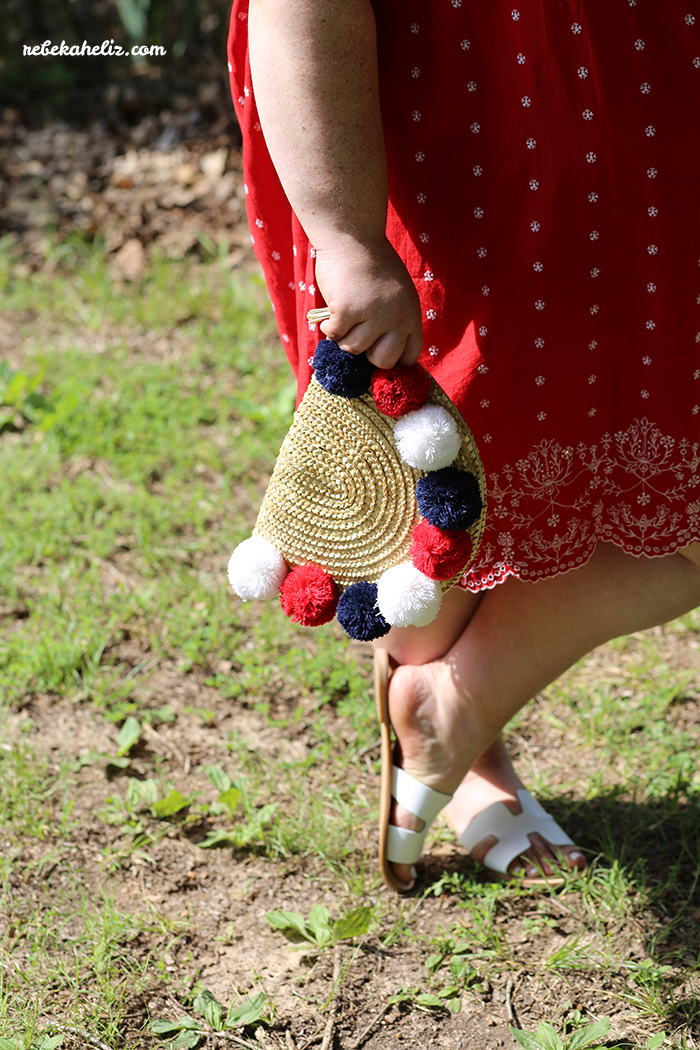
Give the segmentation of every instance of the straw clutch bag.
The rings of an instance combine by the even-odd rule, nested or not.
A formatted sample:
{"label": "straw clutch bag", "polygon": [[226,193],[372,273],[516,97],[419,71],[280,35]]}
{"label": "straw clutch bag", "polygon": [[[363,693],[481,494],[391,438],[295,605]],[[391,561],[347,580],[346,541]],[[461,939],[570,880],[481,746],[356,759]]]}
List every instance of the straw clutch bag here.
{"label": "straw clutch bag", "polygon": [[231,557],[227,573],[234,589],[243,600],[279,598],[286,614],[299,623],[313,627],[336,618],[349,636],[362,641],[382,637],[393,626],[426,626],[438,613],[443,593],[459,580],[475,556],[485,525],[485,488],[482,462],[468,427],[446,394],[421,366],[396,366],[388,371],[372,367],[364,355],[352,356],[329,339],[319,342],[314,358],[314,374],[282,446],[251,537],[240,544]]}

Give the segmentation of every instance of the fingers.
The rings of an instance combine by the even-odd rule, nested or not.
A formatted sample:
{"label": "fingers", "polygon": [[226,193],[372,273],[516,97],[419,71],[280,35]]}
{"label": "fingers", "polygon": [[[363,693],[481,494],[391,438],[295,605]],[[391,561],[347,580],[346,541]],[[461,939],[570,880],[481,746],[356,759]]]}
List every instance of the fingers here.
{"label": "fingers", "polygon": [[399,363],[406,365],[413,365],[418,361],[422,347],[422,334],[420,330],[406,333],[398,329],[389,330],[377,336],[377,327],[367,322],[362,322],[355,325],[348,330],[343,331],[344,325],[335,316],[320,325],[321,332],[328,338],[337,342],[342,349],[354,355],[366,353],[368,360],[378,368],[388,369]]}

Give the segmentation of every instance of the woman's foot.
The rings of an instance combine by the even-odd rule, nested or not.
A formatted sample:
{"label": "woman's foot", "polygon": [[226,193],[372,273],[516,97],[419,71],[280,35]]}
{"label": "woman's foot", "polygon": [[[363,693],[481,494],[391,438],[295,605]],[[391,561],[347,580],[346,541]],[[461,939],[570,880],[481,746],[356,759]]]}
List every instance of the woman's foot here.
{"label": "woman's foot", "polygon": [[[455,691],[447,666],[438,661],[420,666],[404,665],[395,668],[389,683],[389,714],[397,741],[394,753],[394,765],[435,790],[450,796],[461,783],[473,757],[469,744],[472,735],[467,704]],[[393,801],[390,818],[391,824],[414,831],[421,831],[425,823],[399,804]],[[393,872],[402,883],[412,884],[416,873],[409,864],[392,864]]]}
{"label": "woman's foot", "polygon": [[[495,802],[502,802],[515,816],[522,810],[516,793],[524,787],[513,767],[502,739],[500,736],[476,761],[457,789],[451,802],[442,813],[459,836],[475,817]],[[558,869],[565,865],[572,870],[582,870],[586,864],[584,856],[575,845],[554,846],[536,832],[529,836],[532,847],[513,859],[508,866],[508,874],[531,878],[556,876]],[[488,852],[498,841],[496,836],[488,836],[472,849],[470,856],[482,864]]]}
{"label": "woman's foot", "polygon": [[[460,833],[475,816],[494,802],[501,801],[514,813],[521,811],[516,792],[522,788],[500,737],[485,748],[488,730],[479,727],[468,702],[456,689],[449,666],[440,660],[420,666],[404,665],[396,668],[389,683],[389,710],[397,742],[394,763],[425,784],[454,798],[444,812],[450,824]],[[571,869],[585,867],[584,857],[576,847],[554,847],[535,834],[529,837],[533,846],[509,865],[509,873],[522,872],[526,877],[550,875],[564,852]],[[391,813],[391,824],[420,831],[424,823],[394,802]],[[481,863],[497,839],[490,836],[472,850],[472,856]],[[412,866],[395,864],[392,869],[401,881],[409,883],[416,877]]]}

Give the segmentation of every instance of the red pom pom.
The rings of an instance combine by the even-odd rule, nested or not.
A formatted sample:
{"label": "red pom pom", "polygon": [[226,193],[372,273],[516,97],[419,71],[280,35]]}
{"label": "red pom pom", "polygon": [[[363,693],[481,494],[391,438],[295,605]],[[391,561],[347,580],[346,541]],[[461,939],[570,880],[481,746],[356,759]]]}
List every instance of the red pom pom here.
{"label": "red pom pom", "polygon": [[423,406],[427,400],[431,387],[430,376],[421,365],[408,366],[397,365],[387,370],[376,368],[372,376],[371,385],[372,394],[377,407],[382,413],[396,419]]}
{"label": "red pom pom", "polygon": [[458,574],[468,564],[472,550],[472,542],[469,532],[465,530],[442,530],[426,520],[421,520],[413,529],[410,552],[413,565],[426,576],[435,580],[447,580]]}
{"label": "red pom pom", "polygon": [[306,626],[317,626],[331,621],[335,615],[338,599],[338,590],[331,576],[318,566],[311,564],[303,564],[292,569],[284,579],[280,592],[281,603],[284,613],[296,622]]}

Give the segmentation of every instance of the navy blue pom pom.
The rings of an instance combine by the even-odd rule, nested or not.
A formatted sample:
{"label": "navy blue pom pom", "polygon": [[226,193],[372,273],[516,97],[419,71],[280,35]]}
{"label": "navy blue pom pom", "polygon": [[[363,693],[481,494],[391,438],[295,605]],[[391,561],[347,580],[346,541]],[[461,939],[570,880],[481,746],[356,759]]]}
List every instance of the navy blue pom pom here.
{"label": "navy blue pom pom", "polygon": [[374,367],[363,354],[355,355],[343,350],[333,340],[323,340],[318,343],[313,360],[316,378],[326,391],[332,394],[349,398],[359,397],[368,391]]}
{"label": "navy blue pom pom", "polygon": [[342,594],[338,602],[336,617],[344,631],[355,640],[370,641],[384,636],[389,632],[390,626],[376,607],[377,593],[377,585],[362,581],[351,585]]}
{"label": "navy blue pom pom", "polygon": [[461,471],[454,467],[446,467],[439,470],[430,472],[418,480],[416,487],[417,502],[421,514],[432,524],[442,529],[466,529],[479,519],[482,508],[482,502],[477,479],[472,473]]}

